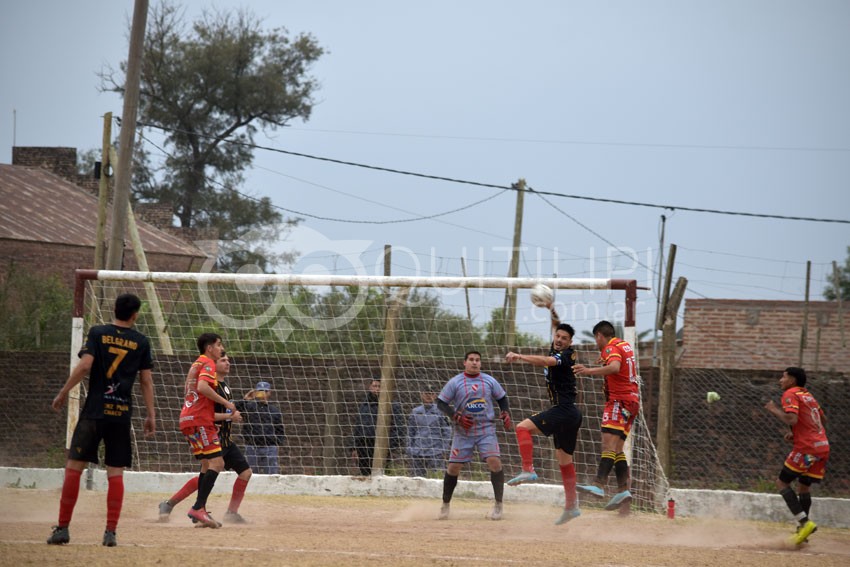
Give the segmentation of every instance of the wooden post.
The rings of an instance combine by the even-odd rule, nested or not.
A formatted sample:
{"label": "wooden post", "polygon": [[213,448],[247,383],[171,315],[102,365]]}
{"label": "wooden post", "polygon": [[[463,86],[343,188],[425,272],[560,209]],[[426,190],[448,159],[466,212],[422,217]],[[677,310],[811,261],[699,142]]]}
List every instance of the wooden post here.
{"label": "wooden post", "polygon": [[838,319],[842,348],[846,348],[847,345],[845,335],[842,310],[842,291],[840,285],[840,277],[837,264],[834,260],[832,263],[833,271],[833,285],[835,290],[838,309]]}
{"label": "wooden post", "polygon": [[[157,331],[161,349],[164,354],[173,355],[173,350],[162,309],[154,283],[146,280],[143,284],[146,292],[146,296]],[[129,201],[126,206],[126,213],[127,225],[135,257],[140,271],[145,272],[150,271],[146,259],[146,254],[143,247],[133,211]],[[114,148],[110,148],[111,158],[116,164],[118,160]]]}
{"label": "wooden post", "polygon": [[104,252],[106,218],[109,195],[109,184],[110,158],[111,134],[112,113],[108,112],[104,115],[103,124],[102,151],[100,177],[99,181],[98,204],[98,210],[95,247],[94,267],[97,271],[104,267]]}
{"label": "wooden post", "polygon": [[107,259],[107,269],[120,271],[122,262],[125,234],[127,226],[127,210],[129,202],[130,184],[132,173],[132,160],[139,99],[141,65],[148,8],[148,0],[135,0],[128,57],[119,145],[121,152],[117,167],[113,205],[112,228]]}
{"label": "wooden post", "polygon": [[340,445],[341,431],[339,424],[339,416],[343,410],[341,406],[342,397],[342,385],[337,367],[330,367],[328,371],[328,398],[325,403],[325,423],[322,449],[324,474],[329,475],[341,474],[338,470],[338,449]]}
{"label": "wooden post", "polygon": [[[107,212],[109,197],[109,180],[111,168],[110,158],[112,113],[108,112],[104,114],[103,125],[101,164],[98,195],[98,206],[94,262],[94,269],[99,270],[104,268],[105,262],[104,252],[105,246],[105,232]],[[98,280],[92,280],[90,284],[93,291],[93,299],[90,311],[91,325],[103,322],[100,318],[100,293],[102,285]]]}
{"label": "wooden post", "polygon": [[395,391],[395,370],[398,354],[398,337],[399,321],[402,310],[406,303],[410,287],[400,287],[392,296],[386,319],[386,326],[384,336],[384,343],[381,367],[381,386],[378,404],[378,413],[376,425],[375,444],[372,467],[372,476],[383,476],[389,448],[389,442],[392,429],[402,426],[403,424],[392,423],[393,418],[392,401]]}
{"label": "wooden post", "polygon": [[[383,275],[387,277],[391,275],[391,264],[392,246],[389,244],[385,244],[383,253],[384,267],[384,271]],[[382,317],[385,322],[389,305],[389,299],[391,295],[392,288],[386,286],[383,290],[383,308]]]}
{"label": "wooden post", "polygon": [[672,460],[671,441],[673,433],[672,421],[673,409],[673,398],[675,367],[677,313],[685,292],[687,282],[687,278],[679,277],[669,300],[665,301],[666,309],[663,321],[660,366],[658,415],[657,438],[658,457],[663,470],[669,475]]}
{"label": "wooden post", "polygon": [[803,319],[801,331],[798,360],[798,366],[802,368],[803,364],[804,353],[807,343],[808,318],[809,308],[810,287],[811,271],[811,261],[807,261],[806,275],[805,298]]}
{"label": "wooden post", "polygon": [[[472,323],[471,309],[469,295],[469,287],[464,287],[465,298],[467,314],[467,317],[470,324]],[[462,274],[464,277],[468,277],[465,259],[463,256],[459,259],[461,260]]]}
{"label": "wooden post", "polygon": [[663,326],[666,315],[666,307],[668,299],[670,295],[670,290],[677,247],[675,244],[671,244],[670,247],[665,277],[665,282],[660,301],[660,306],[657,312],[656,325],[655,324],[656,329],[661,330]]}
{"label": "wooden post", "polygon": [[[518,277],[522,228],[524,200],[524,195],[526,188],[526,180],[520,179],[513,186],[517,191],[514,231],[513,237],[511,263],[510,263],[508,276],[514,278]],[[510,347],[514,346],[516,330],[516,305],[517,289],[512,284],[506,291],[507,297],[505,315],[505,325],[506,331],[505,346]]]}

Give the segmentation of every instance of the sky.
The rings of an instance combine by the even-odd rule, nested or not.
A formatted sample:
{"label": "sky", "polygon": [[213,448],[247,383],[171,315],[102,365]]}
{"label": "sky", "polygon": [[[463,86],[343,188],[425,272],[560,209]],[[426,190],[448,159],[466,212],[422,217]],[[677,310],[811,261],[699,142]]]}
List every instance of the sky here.
{"label": "sky", "polygon": [[[260,146],[505,188],[523,178],[534,190],[578,197],[525,195],[520,276],[633,278],[651,290],[639,294],[637,329],[650,329],[656,314],[659,254],[677,244],[675,275],[688,278],[686,298],[804,300],[807,260],[812,262],[811,299],[820,300],[835,261],[841,266],[847,260],[850,231],[850,2],[769,0],[663,1],[433,1],[429,2],[280,0],[204,3],[224,10],[247,6],[270,27],[285,27],[290,34],[311,33],[327,51],[310,72],[321,84],[311,118],[254,139]],[[243,189],[247,194],[269,197],[284,215],[304,219],[290,244],[305,254],[295,270],[382,273],[381,250],[392,244],[394,275],[462,275],[461,256],[470,275],[506,275],[517,199],[514,191],[376,171],[258,150]],[[104,112],[122,113],[120,97],[98,91],[98,71],[126,60],[132,0],[29,1],[5,3],[0,21],[0,163],[10,163],[12,145],[99,148]],[[620,300],[602,292],[558,293],[563,312],[588,329]],[[684,208],[846,221],[816,222],[688,211]],[[187,22],[199,15],[201,2],[184,2]],[[577,305],[601,304],[601,312],[579,315]],[[663,206],[628,206],[621,201]],[[454,211],[431,219],[407,220]]]}

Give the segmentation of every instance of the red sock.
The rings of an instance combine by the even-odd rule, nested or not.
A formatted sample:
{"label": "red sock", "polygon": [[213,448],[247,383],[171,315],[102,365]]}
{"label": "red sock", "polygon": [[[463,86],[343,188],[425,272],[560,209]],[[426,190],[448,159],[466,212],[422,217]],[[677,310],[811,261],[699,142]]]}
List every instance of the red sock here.
{"label": "red sock", "polygon": [[121,513],[123,503],[124,489],[123,476],[119,475],[108,477],[107,504],[107,512],[106,531],[116,531],[117,524]]}
{"label": "red sock", "polygon": [[574,464],[572,463],[566,465],[560,465],[560,469],[565,493],[565,508],[570,509],[574,508],[576,504],[576,473]]}
{"label": "red sock", "polygon": [[247,487],[248,481],[242,479],[237,477],[237,478],[233,486],[231,499],[227,511],[237,513],[243,499]]}
{"label": "red sock", "polygon": [[65,473],[60,500],[60,504],[58,520],[57,524],[61,527],[65,527],[70,524],[75,505],[79,496],[80,483],[82,472],[71,468],[66,468]]}
{"label": "red sock", "polygon": [[528,430],[521,428],[517,428],[516,433],[522,464],[523,471],[530,472],[534,471],[533,462],[533,440],[531,434]]}
{"label": "red sock", "polygon": [[193,493],[198,490],[199,480],[199,476],[195,475],[188,481],[173,495],[167,500],[173,507]]}

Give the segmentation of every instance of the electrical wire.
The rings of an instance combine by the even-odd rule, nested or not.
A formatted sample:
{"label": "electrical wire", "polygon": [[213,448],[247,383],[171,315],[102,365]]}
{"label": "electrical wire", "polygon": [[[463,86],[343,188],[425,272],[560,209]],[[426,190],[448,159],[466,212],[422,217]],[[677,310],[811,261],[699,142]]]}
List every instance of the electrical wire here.
{"label": "electrical wire", "polygon": [[[622,205],[664,209],[674,211],[683,211],[770,219],[828,223],[850,224],[850,220],[780,215],[763,213],[758,213],[660,204],[567,194],[558,192],[538,190],[537,192],[542,195]],[[514,187],[428,174],[372,165],[280,149],[256,144],[227,139],[223,139],[224,142],[249,148],[262,150],[342,165],[434,180],[491,188],[519,190]],[[181,133],[190,133],[208,139],[218,139],[214,136],[173,128],[169,128],[156,124],[139,121],[139,125],[155,128],[166,132]]]}

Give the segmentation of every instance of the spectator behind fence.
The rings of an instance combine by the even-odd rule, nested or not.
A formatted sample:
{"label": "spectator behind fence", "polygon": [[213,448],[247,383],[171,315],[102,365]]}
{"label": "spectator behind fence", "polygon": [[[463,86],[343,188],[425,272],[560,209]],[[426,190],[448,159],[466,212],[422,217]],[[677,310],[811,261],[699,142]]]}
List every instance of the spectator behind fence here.
{"label": "spectator behind fence", "polygon": [[413,476],[425,477],[432,473],[441,472],[445,466],[445,462],[451,442],[451,428],[447,418],[438,408],[435,402],[438,390],[430,386],[419,394],[423,403],[413,409],[409,417],[407,434],[407,453],[411,460]]}
{"label": "spectator behind fence", "polygon": [[[352,452],[352,456],[356,461],[360,475],[367,476],[371,474],[372,461],[374,452],[378,414],[378,407],[381,385],[380,377],[371,380],[365,401],[359,405],[356,420],[351,438],[349,442],[349,448]],[[403,435],[402,431],[404,420],[401,405],[397,402],[392,402],[392,421],[389,432],[389,446],[390,456],[393,451],[400,448]]]}
{"label": "spectator behind fence", "polygon": [[270,383],[266,381],[259,381],[255,388],[244,395],[244,400],[234,403],[243,416],[242,438],[245,444],[245,455],[251,469],[258,474],[280,474],[279,457],[279,446],[283,445],[285,441],[281,409],[269,402],[272,391]]}

